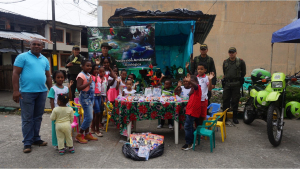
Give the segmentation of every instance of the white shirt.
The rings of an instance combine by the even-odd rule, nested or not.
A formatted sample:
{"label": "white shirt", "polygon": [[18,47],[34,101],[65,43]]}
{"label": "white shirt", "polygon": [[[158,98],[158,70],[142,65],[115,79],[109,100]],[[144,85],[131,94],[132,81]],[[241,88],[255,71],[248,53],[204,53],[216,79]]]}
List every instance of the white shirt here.
{"label": "white shirt", "polygon": [[133,90],[129,91],[126,89],[122,90],[124,91],[124,96],[128,96],[131,95],[131,96],[136,93],[136,90],[131,89]]}
{"label": "white shirt", "polygon": [[[126,89],[126,85],[121,81],[123,80],[120,81],[119,90],[119,95],[123,95],[122,94],[123,89]],[[121,78],[120,77],[120,79],[121,79]]]}
{"label": "white shirt", "polygon": [[107,89],[108,83],[107,79],[106,78],[105,76],[104,79],[101,83],[101,94],[102,96],[106,96]]}
{"label": "white shirt", "polygon": [[[117,84],[117,80],[115,80],[114,84],[111,86],[109,87],[112,88],[116,88]],[[108,81],[113,81],[113,78],[109,76]],[[120,79],[120,77],[117,77],[117,79]]]}
{"label": "white shirt", "polygon": [[189,95],[188,95],[190,92],[191,88],[187,89],[183,86],[181,86],[182,91],[181,92],[180,96],[183,97],[189,97]]}
{"label": "white shirt", "polygon": [[197,77],[199,84],[201,87],[202,94],[201,99],[201,101],[204,101],[208,99],[208,95],[207,97],[208,91],[208,87],[209,81],[207,76],[205,75],[201,76],[203,77]]}
{"label": "white shirt", "polygon": [[64,88],[60,88],[55,85],[49,90],[52,90],[53,88],[54,94],[54,106],[57,107],[58,107],[57,101],[58,95],[59,94],[67,94],[69,90],[68,91],[68,87],[64,86],[62,87]]}

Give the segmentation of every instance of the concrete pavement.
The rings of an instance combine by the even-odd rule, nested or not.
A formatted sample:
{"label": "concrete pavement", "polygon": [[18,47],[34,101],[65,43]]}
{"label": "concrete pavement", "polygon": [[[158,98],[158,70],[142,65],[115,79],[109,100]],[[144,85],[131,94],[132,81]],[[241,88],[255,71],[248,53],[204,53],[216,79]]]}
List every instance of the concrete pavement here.
{"label": "concrete pavement", "polygon": [[[287,167],[291,168],[300,167],[300,163],[299,159],[300,155],[300,137],[299,120],[286,120],[281,146],[275,148],[269,143],[266,132],[266,123],[261,120],[255,120],[252,125],[246,125],[242,122],[234,127],[227,127],[227,137],[223,143],[221,140],[221,136],[220,132],[216,132],[216,147],[211,154],[208,140],[201,140],[201,145],[196,147],[196,151],[184,151],[180,149],[184,143],[184,131],[180,129],[179,138],[179,144],[175,146],[173,132],[167,128],[160,129],[156,129],[157,120],[137,122],[137,132],[145,132],[150,131],[156,134],[160,134],[165,136],[165,150],[163,156],[144,162],[138,162],[125,158],[122,152],[122,144],[120,140],[126,141],[126,137],[120,136],[115,126],[111,122],[107,133],[104,133],[104,137],[96,141],[85,144],[74,143],[75,149],[75,154],[68,153],[62,156],[51,146],[51,123],[49,114],[44,114],[41,130],[41,135],[42,139],[48,142],[48,146],[44,147],[33,146],[32,152],[28,154],[22,153],[23,146],[22,142],[21,121],[21,117],[17,115],[8,115],[0,114],[0,121],[1,126],[0,131],[0,168],[58,168],[66,167],[79,168],[161,168],[194,168],[211,167],[216,168],[235,167],[239,168],[241,167],[254,168],[259,167],[263,168],[272,167],[280,168]],[[77,133],[73,132],[74,137]]]}

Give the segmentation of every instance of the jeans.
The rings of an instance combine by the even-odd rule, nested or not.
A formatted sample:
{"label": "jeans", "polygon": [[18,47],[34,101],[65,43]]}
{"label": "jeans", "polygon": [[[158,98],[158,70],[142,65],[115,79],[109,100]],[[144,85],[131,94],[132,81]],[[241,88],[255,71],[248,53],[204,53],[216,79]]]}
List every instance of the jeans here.
{"label": "jeans", "polygon": [[185,123],[184,124],[185,136],[186,144],[188,144],[188,145],[193,143],[194,139],[194,131],[193,122],[194,122],[196,118],[192,116],[188,115],[186,115]]}
{"label": "jeans", "polygon": [[79,100],[82,107],[84,111],[84,118],[83,123],[82,123],[80,128],[83,130],[85,130],[89,128],[91,121],[92,123],[93,117],[93,108],[94,98],[94,94],[93,92],[85,91],[81,91],[79,96]]}
{"label": "jeans", "polygon": [[22,99],[20,99],[21,114],[22,124],[22,131],[24,140],[22,142],[26,145],[32,145],[32,143],[41,140],[40,135],[39,135],[42,119],[42,117],[44,113],[45,104],[47,93],[48,92],[37,92],[33,93],[27,92],[21,92]]}
{"label": "jeans", "polygon": [[101,101],[101,96],[95,96],[94,99],[94,105],[93,110],[94,108],[94,113],[100,113]]}

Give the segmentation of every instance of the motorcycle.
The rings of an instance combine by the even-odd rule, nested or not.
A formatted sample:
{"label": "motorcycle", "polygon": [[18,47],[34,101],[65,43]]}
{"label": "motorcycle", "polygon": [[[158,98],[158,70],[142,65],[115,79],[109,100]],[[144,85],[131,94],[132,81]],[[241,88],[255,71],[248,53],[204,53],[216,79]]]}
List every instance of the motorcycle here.
{"label": "motorcycle", "polygon": [[[284,73],[274,73],[270,78],[270,73],[263,69],[254,69],[251,74],[251,78],[253,83],[252,88],[250,92],[250,97],[245,104],[243,120],[245,124],[250,124],[256,119],[264,119],[267,123],[267,130],[268,138],[271,144],[276,147],[276,146],[280,145],[282,137],[283,132],[284,120],[283,122],[286,105],[285,106],[286,98],[285,99],[286,93],[287,82],[291,81],[295,81],[298,79],[294,77],[296,76],[286,77]],[[290,110],[288,115],[292,115],[297,114],[293,110],[294,114]],[[291,104],[292,105],[296,105],[296,103],[290,103],[290,107],[292,108]]]}

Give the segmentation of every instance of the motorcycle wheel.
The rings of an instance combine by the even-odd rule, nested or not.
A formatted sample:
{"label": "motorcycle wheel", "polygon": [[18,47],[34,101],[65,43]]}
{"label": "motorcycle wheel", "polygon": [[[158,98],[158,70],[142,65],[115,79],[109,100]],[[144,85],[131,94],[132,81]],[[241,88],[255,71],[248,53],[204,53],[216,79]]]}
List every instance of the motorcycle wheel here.
{"label": "motorcycle wheel", "polygon": [[[251,106],[253,107],[252,109],[254,109],[253,101],[254,100],[252,97],[248,99],[245,105],[244,109],[244,113],[243,120],[245,124],[250,124],[254,121],[255,117],[256,116],[252,113],[249,113],[249,110],[246,109],[250,106]],[[251,110],[253,111],[255,110]]]}
{"label": "motorcycle wheel", "polygon": [[278,125],[282,122],[281,121],[280,117],[281,113],[279,109],[275,104],[276,103],[271,103],[268,109],[267,116],[267,130],[268,138],[271,144],[275,147],[276,147],[279,145],[280,145],[283,133],[283,130],[279,128],[281,127]]}

